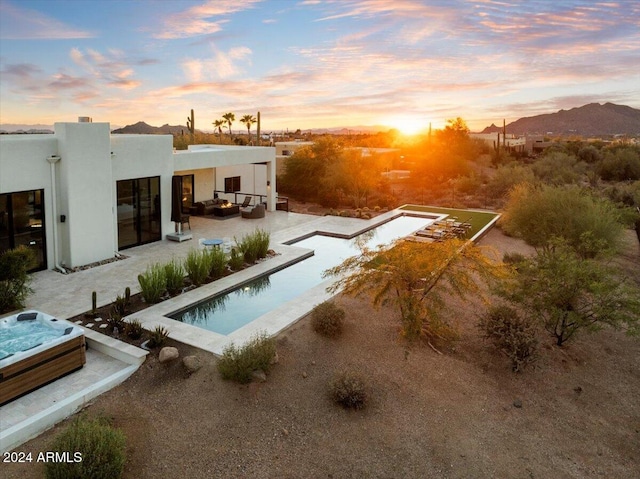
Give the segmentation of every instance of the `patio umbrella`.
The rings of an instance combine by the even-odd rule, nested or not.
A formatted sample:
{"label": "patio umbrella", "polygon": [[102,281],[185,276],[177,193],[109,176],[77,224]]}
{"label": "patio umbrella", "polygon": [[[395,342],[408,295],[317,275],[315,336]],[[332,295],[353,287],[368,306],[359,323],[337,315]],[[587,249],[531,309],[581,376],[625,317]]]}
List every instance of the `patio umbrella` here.
{"label": "patio umbrella", "polygon": [[182,180],[180,176],[174,175],[172,178],[172,183],[171,212],[171,221],[175,222],[180,224],[182,216]]}

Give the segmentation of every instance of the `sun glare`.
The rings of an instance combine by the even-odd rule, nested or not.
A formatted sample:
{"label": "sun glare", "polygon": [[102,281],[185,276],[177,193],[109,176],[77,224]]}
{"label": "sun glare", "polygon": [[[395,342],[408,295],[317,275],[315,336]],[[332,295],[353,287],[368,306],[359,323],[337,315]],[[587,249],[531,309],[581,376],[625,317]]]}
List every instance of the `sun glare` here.
{"label": "sun glare", "polygon": [[391,118],[385,122],[385,124],[400,131],[403,135],[414,135],[423,131],[428,130],[429,125],[429,121],[419,118],[406,116],[402,117],[400,116]]}

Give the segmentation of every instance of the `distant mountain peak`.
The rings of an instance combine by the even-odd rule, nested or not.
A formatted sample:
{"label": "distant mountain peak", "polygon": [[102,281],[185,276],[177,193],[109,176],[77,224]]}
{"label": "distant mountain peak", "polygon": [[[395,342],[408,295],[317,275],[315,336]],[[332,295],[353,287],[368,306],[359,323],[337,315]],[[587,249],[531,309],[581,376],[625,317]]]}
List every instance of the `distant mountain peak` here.
{"label": "distant mountain peak", "polygon": [[[591,103],[566,110],[562,109],[557,112],[522,118],[506,125],[506,132],[520,135],[527,134],[542,134],[596,136],[606,136],[619,134],[628,135],[640,135],[640,110],[628,106],[615,104],[608,102],[603,104]],[[483,133],[495,132],[502,129],[493,125],[484,129]]]}

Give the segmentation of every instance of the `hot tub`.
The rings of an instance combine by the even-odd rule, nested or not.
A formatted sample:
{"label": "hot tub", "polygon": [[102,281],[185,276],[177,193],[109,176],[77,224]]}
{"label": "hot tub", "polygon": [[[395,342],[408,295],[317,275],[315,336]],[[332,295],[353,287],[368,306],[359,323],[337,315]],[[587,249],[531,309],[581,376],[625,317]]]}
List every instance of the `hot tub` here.
{"label": "hot tub", "polygon": [[19,314],[0,319],[0,405],[1,405],[73,371],[82,368],[85,362],[85,337],[81,328],[67,321],[58,319],[39,311],[26,311]]}

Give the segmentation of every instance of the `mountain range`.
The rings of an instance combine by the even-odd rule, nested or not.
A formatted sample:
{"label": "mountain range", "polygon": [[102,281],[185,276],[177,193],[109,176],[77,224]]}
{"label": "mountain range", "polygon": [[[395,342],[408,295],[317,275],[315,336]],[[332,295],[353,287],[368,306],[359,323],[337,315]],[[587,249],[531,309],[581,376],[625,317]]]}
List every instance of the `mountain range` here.
{"label": "mountain range", "polygon": [[[625,135],[640,136],[640,110],[625,105],[591,103],[583,106],[551,113],[521,118],[506,125],[507,133],[522,135],[528,134],[575,135],[602,137],[620,134]],[[155,127],[141,121],[134,124],[112,130],[116,134],[170,134],[175,135],[188,134],[188,126],[166,124],[160,127]],[[372,132],[386,131],[391,128],[384,126],[376,125],[374,126],[357,126],[311,129],[303,131],[319,134],[325,133],[340,134],[355,134],[365,132]],[[30,125],[0,124],[0,133],[41,133],[54,129],[51,125]],[[493,124],[483,130],[482,133],[501,132],[503,127]]]}
{"label": "mountain range", "polygon": [[[601,104],[597,103],[591,103],[586,105],[553,113],[521,118],[506,125],[506,132],[519,135],[534,134],[599,136],[620,135],[640,135],[640,110],[627,106],[610,103]],[[501,132],[503,128],[494,124],[482,130],[482,133]]]}

